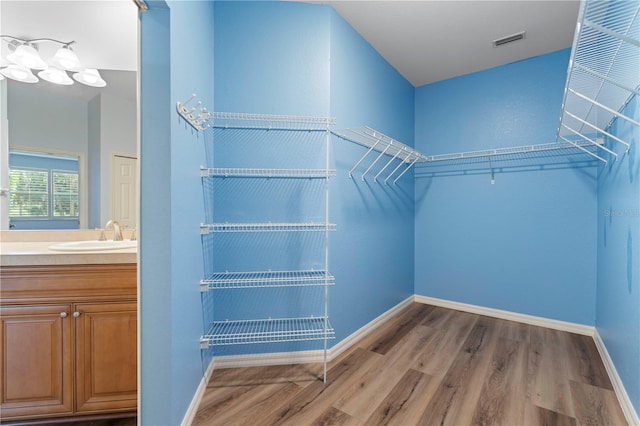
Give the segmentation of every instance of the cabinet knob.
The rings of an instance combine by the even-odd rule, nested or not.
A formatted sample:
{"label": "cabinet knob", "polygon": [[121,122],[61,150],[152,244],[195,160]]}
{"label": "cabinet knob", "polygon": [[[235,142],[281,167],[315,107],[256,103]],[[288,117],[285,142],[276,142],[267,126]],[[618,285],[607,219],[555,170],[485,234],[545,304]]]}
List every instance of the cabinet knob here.
{"label": "cabinet knob", "polygon": [[74,313],[73,311],[73,316],[74,318],[78,318],[81,314],[79,311],[75,311]]}
{"label": "cabinet knob", "polygon": [[60,315],[61,318],[66,318],[68,315],[68,313],[66,312],[61,312]]}

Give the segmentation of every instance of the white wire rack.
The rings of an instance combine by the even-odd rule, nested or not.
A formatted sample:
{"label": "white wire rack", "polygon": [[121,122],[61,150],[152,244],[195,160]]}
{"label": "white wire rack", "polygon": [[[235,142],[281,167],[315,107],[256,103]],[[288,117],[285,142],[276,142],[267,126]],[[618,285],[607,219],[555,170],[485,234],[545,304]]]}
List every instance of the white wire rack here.
{"label": "white wire rack", "polygon": [[272,169],[250,168],[201,168],[201,177],[241,177],[272,178],[304,178],[313,179],[333,177],[337,174],[335,169]]}
{"label": "white wire rack", "polygon": [[[624,120],[640,128],[640,123],[624,113],[624,108],[632,96],[640,96],[640,1],[588,0],[581,4],[571,56],[561,115],[557,132],[557,139],[571,144],[578,140],[587,142],[610,154],[615,159],[618,154],[604,145],[597,144],[595,138],[606,136],[614,142],[625,146],[627,153],[630,148],[630,143],[612,134],[608,131],[614,120]],[[590,154],[606,164],[608,160],[595,153]]]}
{"label": "white wire rack", "polygon": [[220,112],[213,112],[211,116],[211,127],[220,128],[251,129],[278,130],[326,131],[331,126],[335,124],[335,118],[329,117],[296,116],[242,113]]}
{"label": "white wire rack", "polygon": [[184,102],[177,102],[176,107],[178,114],[191,126],[197,131],[202,131],[208,129],[211,125],[207,122],[212,118],[212,113],[206,110],[206,108],[202,106],[202,102],[198,101],[194,106],[188,106],[197,96],[194,92],[189,99]]}
{"label": "white wire rack", "polygon": [[239,233],[258,232],[313,232],[336,231],[336,224],[326,223],[272,223],[225,223],[201,224],[201,235],[205,235],[211,233],[231,233],[235,232]]}
{"label": "white wire rack", "polygon": [[522,146],[483,150],[444,154],[428,156],[425,163],[433,163],[437,162],[459,160],[475,158],[482,158],[506,156],[512,156],[524,154],[531,154],[558,151],[562,150],[572,152],[581,152],[581,148],[589,148],[590,144],[583,142],[579,142],[571,144],[563,141],[555,143],[538,144]]}
{"label": "white wire rack", "polygon": [[201,281],[201,291],[221,289],[262,288],[279,287],[299,287],[314,286],[335,285],[335,277],[322,270],[302,270],[300,271],[267,271],[245,272],[220,272],[214,273],[205,279]]}
{"label": "white wire rack", "polygon": [[[384,181],[385,185],[391,178],[395,176],[393,183],[397,182],[416,162],[427,161],[427,156],[400,142],[375,130],[365,126],[366,127],[344,129],[333,133],[337,136],[363,146],[368,149],[364,155],[356,163],[349,172],[349,177],[352,178],[355,170],[372,152],[379,153],[374,160],[361,175],[361,178],[364,182],[366,176],[375,166],[384,155],[390,157],[374,177],[374,181],[378,182],[378,178],[387,170],[392,167],[391,171],[387,173]],[[394,160],[397,164],[393,166]]]}
{"label": "white wire rack", "polygon": [[212,323],[207,333],[201,337],[200,344],[203,349],[215,345],[229,345],[297,341],[335,339],[335,332],[326,317],[307,317],[305,318],[271,319],[230,321],[216,321]]}

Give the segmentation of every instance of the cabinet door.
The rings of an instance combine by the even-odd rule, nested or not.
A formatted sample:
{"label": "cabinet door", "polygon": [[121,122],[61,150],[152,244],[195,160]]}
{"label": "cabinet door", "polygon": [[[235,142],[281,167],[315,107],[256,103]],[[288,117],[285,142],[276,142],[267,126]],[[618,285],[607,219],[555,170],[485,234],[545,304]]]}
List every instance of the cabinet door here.
{"label": "cabinet door", "polygon": [[117,411],[135,410],[137,404],[137,318],[136,303],[90,303],[74,305],[74,312],[76,340],[76,412]]}
{"label": "cabinet door", "polygon": [[32,416],[71,413],[73,401],[71,310],[71,305],[41,305],[39,306],[24,306],[0,307],[0,365],[2,365],[2,377],[0,391],[1,409],[3,421],[18,416]]}

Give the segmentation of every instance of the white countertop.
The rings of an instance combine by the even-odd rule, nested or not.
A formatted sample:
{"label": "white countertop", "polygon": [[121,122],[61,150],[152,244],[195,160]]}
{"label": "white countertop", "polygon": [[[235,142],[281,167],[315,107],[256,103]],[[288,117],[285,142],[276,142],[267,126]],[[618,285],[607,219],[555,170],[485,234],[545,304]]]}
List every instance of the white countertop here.
{"label": "white countertop", "polygon": [[102,251],[65,252],[49,250],[49,247],[57,242],[72,241],[76,239],[68,238],[42,238],[48,241],[24,241],[31,238],[21,238],[23,241],[19,241],[15,238],[10,238],[3,232],[4,237],[0,242],[0,266],[46,265],[96,264],[131,263],[137,263],[137,248],[132,248]]}

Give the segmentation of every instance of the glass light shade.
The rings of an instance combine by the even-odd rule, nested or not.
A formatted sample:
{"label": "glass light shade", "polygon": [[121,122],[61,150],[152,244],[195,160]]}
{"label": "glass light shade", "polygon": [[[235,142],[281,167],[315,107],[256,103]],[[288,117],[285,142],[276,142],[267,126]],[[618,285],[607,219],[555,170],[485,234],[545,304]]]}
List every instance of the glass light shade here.
{"label": "glass light shade", "polygon": [[56,67],[50,67],[47,69],[39,72],[38,76],[44,80],[55,84],[64,85],[72,85],[73,81],[67,74],[64,70]]}
{"label": "glass light shade", "polygon": [[94,87],[102,87],[106,86],[106,82],[102,79],[97,69],[86,69],[82,71],[73,74],[73,78],[77,81],[83,84]]}
{"label": "glass light shade", "polygon": [[21,66],[25,68],[43,70],[47,68],[47,64],[43,61],[38,53],[35,48],[27,44],[23,44],[18,46],[15,51],[7,56],[7,59],[13,63]]}
{"label": "glass light shade", "polygon": [[20,82],[29,83],[35,83],[39,81],[37,77],[33,75],[30,69],[15,64],[7,67],[1,70],[0,69],[0,73],[6,77]]}
{"label": "glass light shade", "polygon": [[76,70],[80,68],[80,62],[76,54],[69,47],[63,47],[58,49],[54,56],[50,62],[59,68],[66,70]]}

